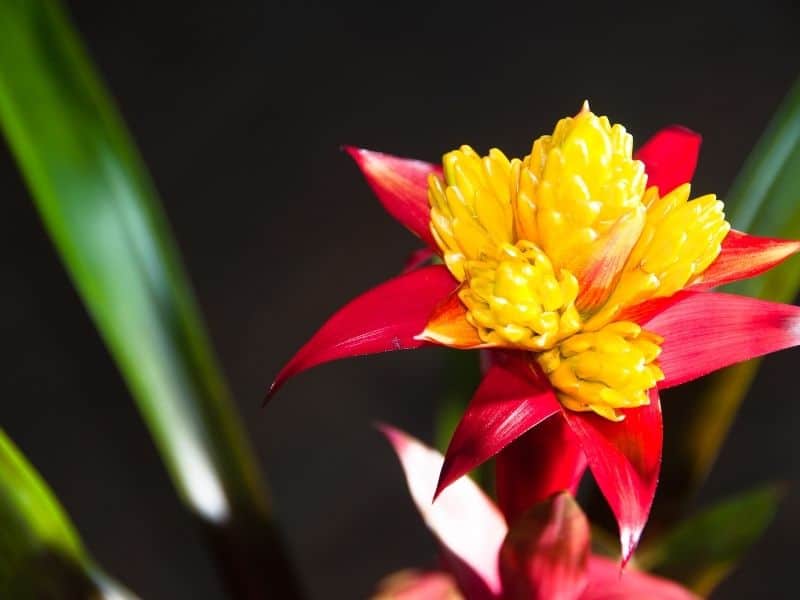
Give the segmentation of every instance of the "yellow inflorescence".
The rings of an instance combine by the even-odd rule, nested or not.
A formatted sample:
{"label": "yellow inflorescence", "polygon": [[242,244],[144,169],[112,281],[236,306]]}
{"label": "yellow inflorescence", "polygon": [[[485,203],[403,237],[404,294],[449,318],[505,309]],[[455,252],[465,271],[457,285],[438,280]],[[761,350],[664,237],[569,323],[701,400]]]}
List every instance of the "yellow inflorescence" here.
{"label": "yellow inflorescence", "polygon": [[503,244],[498,257],[466,261],[467,282],[458,295],[469,310],[468,319],[477,329],[480,337],[485,342],[506,345],[512,344],[529,350],[540,351],[551,348],[559,341],[578,331],[582,322],[574,304],[578,291],[578,282],[572,274],[562,269],[557,278],[548,257],[532,242],[520,241],[517,245]]}
{"label": "yellow inflorescence", "polygon": [[724,204],[713,195],[706,195],[689,201],[690,185],[685,183],[663,197],[658,196],[656,188],[650,188],[647,193],[648,208],[645,226],[625,265],[617,285],[603,308],[598,311],[587,324],[587,328],[595,329],[609,322],[623,308],[653,297],[667,297],[682,289],[705,270],[719,254],[722,241],[730,229],[723,212]]}
{"label": "yellow inflorescence", "polygon": [[519,165],[518,182],[515,197],[515,221],[520,237],[538,244],[556,266],[569,268],[585,259],[584,255],[604,233],[608,231],[622,218],[641,211],[646,182],[643,163],[632,159],[633,139],[620,124],[612,125],[606,117],[597,117],[585,107],[578,115],[560,120],[551,135],[541,137],[534,142],[531,152]]}
{"label": "yellow inflorescence", "polygon": [[635,407],[649,404],[648,392],[664,375],[654,362],[660,353],[661,337],[642,330],[636,323],[624,321],[610,323],[597,332],[579,333],[563,341],[557,348],[541,354],[536,358],[544,371],[548,374],[561,402],[569,409],[580,411],[593,411],[611,420],[621,420],[621,415],[614,409]]}
{"label": "yellow inflorescence", "polygon": [[443,161],[446,184],[432,174],[429,179],[429,197],[431,205],[431,230],[441,249],[448,268],[460,282],[465,278],[464,265],[466,260],[478,260],[495,257],[500,246],[514,242],[513,213],[510,194],[511,186],[511,163],[500,150],[492,149],[488,156],[482,158],[468,146],[463,146],[458,150],[445,154]]}
{"label": "yellow inflorescence", "polygon": [[576,116],[560,120],[552,134],[537,138],[528,157],[510,160],[496,148],[483,158],[467,145],[443,156],[444,177],[430,176],[431,229],[448,268],[462,284],[459,297],[468,310],[467,317],[484,343],[532,351],[550,378],[564,406],[574,410],[591,410],[611,420],[622,418],[616,410],[648,403],[648,391],[662,376],[656,362],[662,340],[631,322],[614,320],[624,308],[651,298],[670,296],[695,280],[716,258],[729,227],[724,218],[723,205],[712,195],[690,200],[688,183],[661,197],[656,187],[648,188],[643,163],[632,158],[633,139],[624,128],[594,114],[585,106]]}

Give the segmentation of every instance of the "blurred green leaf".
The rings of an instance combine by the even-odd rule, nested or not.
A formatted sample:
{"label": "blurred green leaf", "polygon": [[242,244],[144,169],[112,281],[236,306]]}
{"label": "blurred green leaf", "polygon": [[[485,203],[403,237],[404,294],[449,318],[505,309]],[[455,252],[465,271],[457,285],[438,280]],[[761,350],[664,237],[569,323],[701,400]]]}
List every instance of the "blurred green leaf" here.
{"label": "blurred green leaf", "polygon": [[725,500],[681,522],[670,532],[663,535],[655,542],[640,549],[636,554],[637,566],[682,582],[701,595],[707,595],[734,567],[774,518],[782,493],[780,486],[768,485]]}
{"label": "blurred green leaf", "polygon": [[[591,547],[592,553],[608,557],[614,559],[619,559],[620,551],[620,545],[618,536],[610,532],[604,527],[591,522]],[[635,554],[632,559],[638,565],[637,557]]]}
{"label": "blurred green leaf", "polygon": [[[800,79],[792,88],[749,157],[726,198],[727,215],[734,227],[753,234],[791,239],[800,238]],[[754,360],[731,367],[712,375],[693,408],[693,417],[686,428],[681,447],[686,449],[688,481],[687,496],[702,483],[713,465],[737,412],[757,372],[760,361]],[[728,286],[728,291],[780,302],[792,302],[800,289],[800,258],[792,258],[765,275]]]}
{"label": "blurred green leaf", "polygon": [[94,71],[60,3],[53,0],[0,0],[0,121],[45,224],[77,288],[126,380],[180,495],[208,533],[235,597],[297,597],[297,589],[272,521],[265,487],[215,360],[153,186],[122,121]]}
{"label": "blurred green leaf", "polygon": [[726,201],[727,215],[735,228],[763,235],[778,235],[781,231],[796,232],[797,192],[800,175],[792,166],[800,162],[800,79],[789,92],[751,153],[729,191]]}
{"label": "blurred green leaf", "polygon": [[95,566],[83,547],[75,530],[64,511],[46,484],[2,430],[0,432],[0,597],[17,599],[76,598],[115,598],[119,600],[133,600],[135,596],[106,576]]}
{"label": "blurred green leaf", "polygon": [[445,394],[440,399],[437,409],[435,435],[436,446],[444,454],[456,427],[479,383],[481,377],[477,352],[447,351],[444,369]]}
{"label": "blurred green leaf", "polygon": [[[448,351],[444,371],[445,393],[438,402],[434,430],[435,445],[444,455],[454,432],[480,382],[481,377],[480,362],[480,353],[454,350]],[[481,465],[471,472],[473,479],[489,493],[493,493],[492,465],[488,462]]]}

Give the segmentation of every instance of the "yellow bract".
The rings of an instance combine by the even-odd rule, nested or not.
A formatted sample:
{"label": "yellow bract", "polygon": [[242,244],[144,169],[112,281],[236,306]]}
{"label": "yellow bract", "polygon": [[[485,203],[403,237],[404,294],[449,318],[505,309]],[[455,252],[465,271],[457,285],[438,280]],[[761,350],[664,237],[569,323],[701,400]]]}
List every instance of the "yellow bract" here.
{"label": "yellow bract", "polygon": [[623,309],[651,298],[670,296],[698,278],[720,253],[720,245],[730,228],[724,217],[722,204],[713,194],[690,200],[688,183],[661,197],[656,187],[648,188],[644,164],[632,158],[633,140],[625,128],[591,112],[587,103],[577,115],[560,120],[551,134],[536,139],[528,156],[510,160],[496,148],[483,158],[467,145],[443,156],[444,177],[430,176],[431,230],[449,270],[462,284],[458,294],[483,343],[532,351],[550,378],[564,406],[574,410],[591,410],[611,420],[622,418],[616,409],[647,404],[649,390],[662,376],[656,364],[661,339],[630,322],[615,320]]}

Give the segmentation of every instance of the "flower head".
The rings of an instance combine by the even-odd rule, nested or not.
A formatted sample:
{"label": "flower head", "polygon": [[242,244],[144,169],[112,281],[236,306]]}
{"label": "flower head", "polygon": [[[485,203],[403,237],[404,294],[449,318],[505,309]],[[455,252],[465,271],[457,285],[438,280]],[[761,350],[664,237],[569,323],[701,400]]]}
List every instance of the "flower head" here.
{"label": "flower head", "polygon": [[713,194],[692,198],[690,184],[699,152],[700,136],[675,125],[658,133],[635,152],[631,134],[585,107],[577,115],[560,120],[551,134],[537,138],[527,157],[510,159],[496,148],[483,157],[466,145],[444,155],[442,167],[365,150],[347,148],[387,210],[428,245],[427,256],[438,256],[444,264],[423,266],[417,252],[411,269],[355,299],[334,315],[280,372],[270,392],[300,371],[337,358],[437,344],[460,349],[490,349],[486,373],[452,438],[439,478],[437,493],[483,462],[496,455],[498,499],[506,515],[517,515],[559,490],[574,489],[588,466],[618,520],[624,560],[632,554],[644,527],[656,489],[662,452],[662,421],[658,392],[737,362],[800,344],[800,308],[709,291],[716,286],[760,274],[800,250],[799,242],[755,237],[730,229],[721,203]]}
{"label": "flower head", "polygon": [[[551,381],[562,404],[571,410],[591,411],[614,421],[625,417],[616,409],[647,405],[649,391],[664,375],[656,364],[662,339],[633,322],[617,318],[624,309],[652,298],[670,296],[700,277],[720,253],[722,241],[731,228],[724,218],[723,204],[711,195],[690,200],[690,185],[684,184],[662,196],[657,186],[647,187],[645,164],[633,157],[633,137],[621,126],[591,112],[587,102],[577,116],[560,119],[552,134],[537,138],[526,158],[509,160],[500,150],[493,149],[483,158],[467,145],[445,155],[443,174],[429,174],[430,230],[451,273],[461,284],[458,295],[466,311],[465,318],[486,346],[530,350]],[[450,340],[434,327],[422,334],[431,341],[447,344]]]}

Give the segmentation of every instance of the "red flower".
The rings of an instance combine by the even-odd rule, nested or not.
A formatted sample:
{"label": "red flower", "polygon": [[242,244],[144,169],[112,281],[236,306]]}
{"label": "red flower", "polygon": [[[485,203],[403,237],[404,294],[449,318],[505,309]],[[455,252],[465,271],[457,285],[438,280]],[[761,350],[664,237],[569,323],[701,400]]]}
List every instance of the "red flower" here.
{"label": "red flower", "polygon": [[673,582],[630,569],[621,574],[619,563],[590,553],[590,528],[585,516],[568,492],[557,493],[528,510],[509,527],[498,509],[468,477],[462,477],[446,490],[434,505],[429,502],[434,482],[443,460],[440,454],[400,431],[390,427],[382,427],[401,461],[414,503],[440,545],[444,571],[390,579],[375,598],[383,600],[427,600],[459,597],[457,591],[470,600],[512,599],[539,600],[641,600],[696,600],[696,596]]}
{"label": "red flower", "polygon": [[554,492],[575,488],[587,465],[618,520],[624,561],[632,554],[648,517],[658,479],[662,449],[662,416],[657,391],[683,383],[723,367],[800,343],[800,308],[707,290],[764,272],[800,249],[799,242],[752,236],[730,229],[714,196],[689,200],[689,185],[697,160],[700,136],[677,126],[660,131],[631,157],[631,140],[624,130],[585,109],[574,118],[562,120],[552,135],[538,139],[526,159],[510,161],[497,149],[482,159],[468,147],[445,155],[445,168],[370,151],[347,148],[387,211],[427,244],[427,255],[441,257],[445,264],[417,267],[426,257],[416,252],[409,270],[353,300],[333,316],[279,373],[270,391],[271,395],[290,377],[315,365],[340,358],[438,344],[463,349],[492,348],[490,365],[449,446],[436,493],[496,454],[498,501],[509,522]]}

